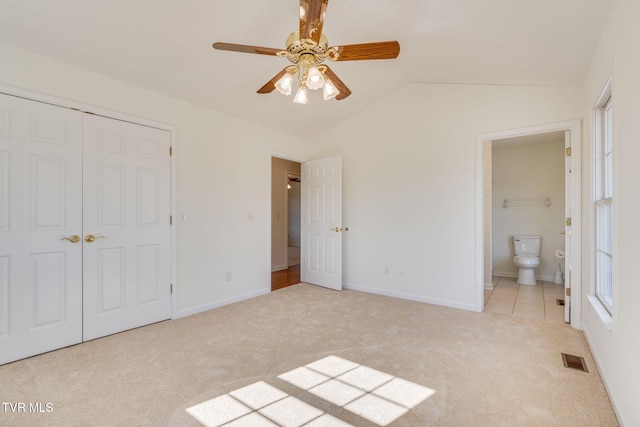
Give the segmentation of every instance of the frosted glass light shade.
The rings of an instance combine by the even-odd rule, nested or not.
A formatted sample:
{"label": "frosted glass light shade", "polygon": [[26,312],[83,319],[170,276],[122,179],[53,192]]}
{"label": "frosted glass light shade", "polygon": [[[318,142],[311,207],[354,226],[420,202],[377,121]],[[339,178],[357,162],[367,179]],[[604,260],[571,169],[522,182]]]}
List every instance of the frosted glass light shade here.
{"label": "frosted glass light shade", "polygon": [[325,82],[322,74],[317,66],[312,66],[309,70],[307,76],[306,85],[308,89],[315,90],[322,88]]}
{"label": "frosted glass light shade", "polygon": [[293,75],[289,73],[285,73],[275,84],[275,88],[282,94],[287,96],[291,94],[292,90],[293,79]]}
{"label": "frosted glass light shade", "polygon": [[338,89],[335,87],[331,81],[327,79],[324,84],[323,89],[323,97],[325,101],[333,99],[340,93]]}
{"label": "frosted glass light shade", "polygon": [[308,92],[307,88],[301,85],[298,89],[298,90],[293,100],[293,102],[299,104],[308,105],[309,103]]}

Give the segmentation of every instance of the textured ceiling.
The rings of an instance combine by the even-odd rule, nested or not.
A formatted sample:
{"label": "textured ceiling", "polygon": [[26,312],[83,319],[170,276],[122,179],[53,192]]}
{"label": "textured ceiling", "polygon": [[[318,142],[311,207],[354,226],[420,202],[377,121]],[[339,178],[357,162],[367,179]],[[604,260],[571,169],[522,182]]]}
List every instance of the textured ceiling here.
{"label": "textured ceiling", "polygon": [[232,1],[210,0],[1,0],[0,5],[0,41],[27,49],[67,63],[300,137],[319,125],[329,126],[363,110],[395,88],[410,82],[429,82],[508,85],[582,85],[612,0],[331,0],[327,9],[324,30],[330,45],[338,45],[391,40],[400,41],[401,51],[398,59],[333,63],[331,67],[354,93],[343,101],[324,102],[320,93],[312,93],[310,106],[293,105],[290,98],[279,94],[259,95],[255,91],[289,63],[284,58],[213,50],[210,45],[216,41],[283,48],[286,36],[298,28],[298,2],[294,0],[269,1],[259,0]]}

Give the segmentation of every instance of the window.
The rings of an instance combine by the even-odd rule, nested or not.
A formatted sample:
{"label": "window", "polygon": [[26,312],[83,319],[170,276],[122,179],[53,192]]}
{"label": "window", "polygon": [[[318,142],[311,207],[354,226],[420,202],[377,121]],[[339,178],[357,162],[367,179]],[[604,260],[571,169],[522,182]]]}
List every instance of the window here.
{"label": "window", "polygon": [[612,183],[613,173],[613,138],[612,125],[613,105],[611,95],[611,87],[609,82],[599,101],[595,111],[594,172],[594,191],[595,239],[595,295],[611,316],[613,308],[613,276],[612,221],[613,187]]}

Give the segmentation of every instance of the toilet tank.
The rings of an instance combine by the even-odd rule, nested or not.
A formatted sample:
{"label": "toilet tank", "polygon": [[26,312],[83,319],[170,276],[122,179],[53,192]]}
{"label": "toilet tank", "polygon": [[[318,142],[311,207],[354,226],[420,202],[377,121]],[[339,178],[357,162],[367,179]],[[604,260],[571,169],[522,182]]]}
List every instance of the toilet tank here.
{"label": "toilet tank", "polygon": [[513,238],[514,255],[527,254],[537,255],[539,258],[541,249],[541,236],[519,235],[514,235]]}

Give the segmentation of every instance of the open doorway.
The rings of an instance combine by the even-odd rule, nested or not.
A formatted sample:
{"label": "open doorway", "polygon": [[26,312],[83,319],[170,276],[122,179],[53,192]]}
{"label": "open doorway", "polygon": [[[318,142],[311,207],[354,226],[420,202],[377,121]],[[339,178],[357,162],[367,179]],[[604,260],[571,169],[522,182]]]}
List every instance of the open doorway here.
{"label": "open doorway", "polygon": [[271,253],[271,291],[300,283],[301,211],[301,163],[276,157],[272,157],[272,178]]}
{"label": "open doorway", "polygon": [[[554,278],[548,271],[555,272],[556,266],[555,252],[564,243],[563,289],[563,294],[553,298],[548,298],[550,304],[564,298],[564,322],[570,322],[573,327],[579,327],[581,320],[581,304],[571,304],[571,293],[579,298],[582,292],[580,280],[581,262],[580,253],[581,237],[580,233],[581,221],[580,205],[581,199],[581,177],[580,160],[581,124],[578,120],[538,126],[479,135],[477,149],[477,208],[478,214],[477,233],[477,305],[480,311],[485,309],[486,295],[491,293],[495,284],[493,277],[495,245],[493,241],[494,204],[500,205],[499,209],[506,211],[504,199],[514,198],[511,209],[521,209],[522,216],[531,214],[531,208],[548,209],[546,204],[563,205],[564,217],[557,216],[551,227],[556,231],[545,232],[549,235],[541,245],[552,251],[544,254],[547,270],[545,278],[553,284]],[[564,184],[564,195],[563,200],[558,200],[558,195],[546,201],[547,194],[530,193],[531,187],[523,186],[526,191],[507,197],[503,193],[499,200],[493,198],[492,167],[491,163],[494,140],[507,147],[523,141],[558,137],[564,142],[556,147],[557,155],[556,161],[558,168],[564,166]],[[503,233],[500,238],[503,252],[511,251],[505,259],[513,259],[513,233]],[[534,178],[546,173],[547,163],[529,158],[534,171]],[[523,228],[522,234],[529,235],[544,234]],[[524,286],[522,291],[533,293],[532,286]],[[512,273],[517,271],[514,265]]]}
{"label": "open doorway", "polygon": [[[487,190],[490,195],[485,206],[485,311],[509,314],[515,317],[522,317],[564,323],[564,281],[562,274],[564,267],[564,258],[560,260],[555,254],[565,254],[565,202],[568,197],[565,192],[565,131],[555,131],[493,140],[486,154],[491,156],[487,170]],[[515,261],[514,256],[527,252],[526,265]]]}

